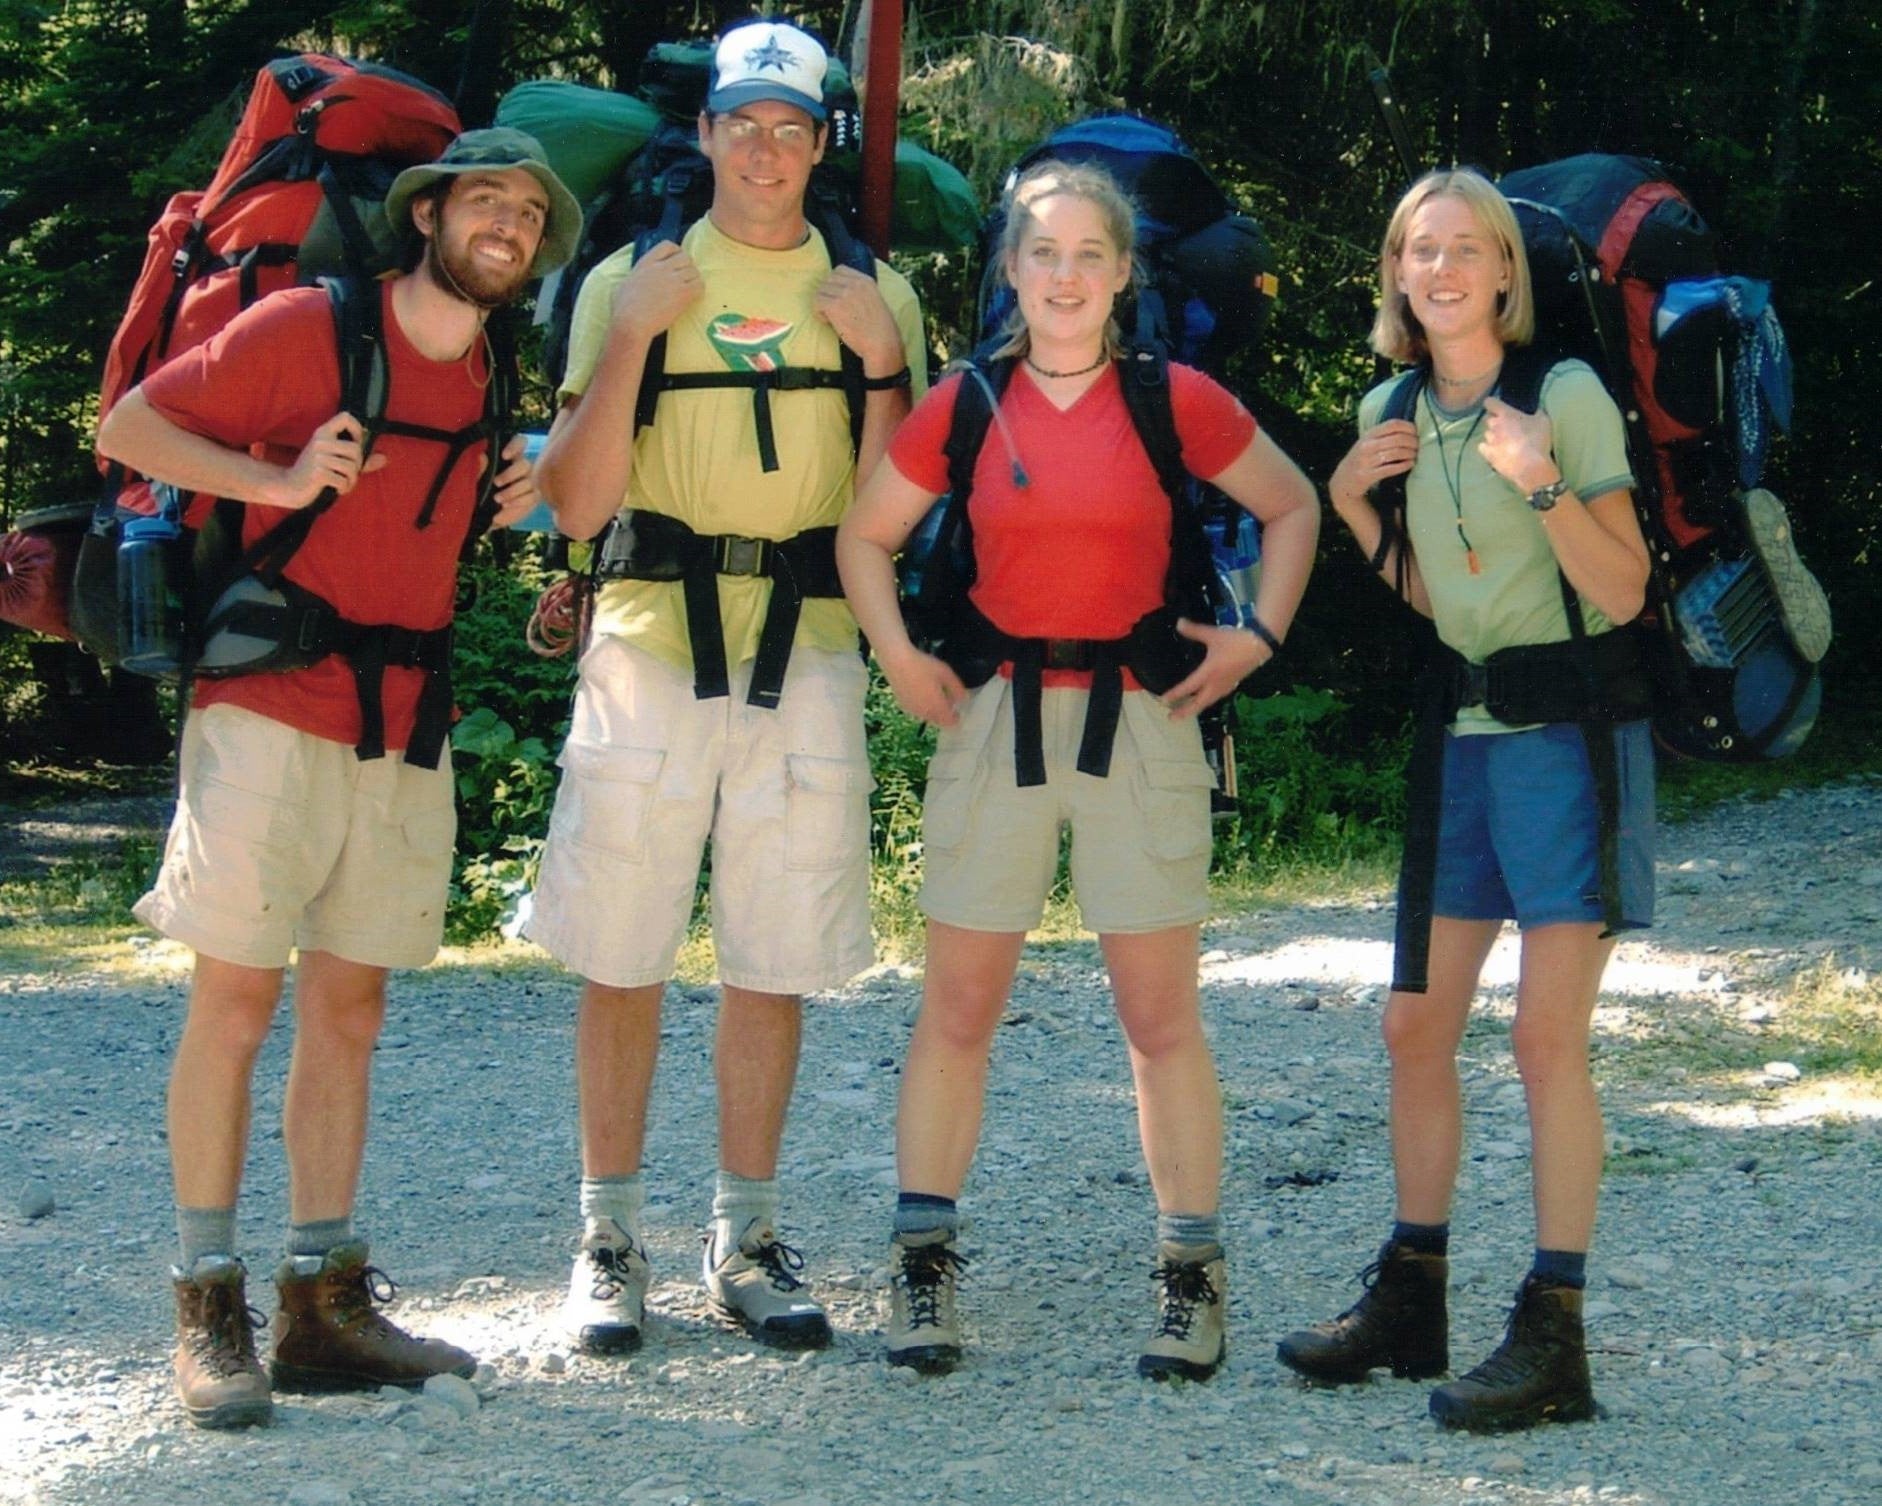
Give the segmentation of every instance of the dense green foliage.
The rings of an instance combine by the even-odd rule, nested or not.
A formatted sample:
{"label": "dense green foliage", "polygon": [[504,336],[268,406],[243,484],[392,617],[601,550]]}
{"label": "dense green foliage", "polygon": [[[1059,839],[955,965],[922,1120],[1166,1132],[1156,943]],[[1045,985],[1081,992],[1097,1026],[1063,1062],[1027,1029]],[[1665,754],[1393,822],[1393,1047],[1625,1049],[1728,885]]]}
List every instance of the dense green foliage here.
{"label": "dense green foliage", "polygon": [[[1263,220],[1281,261],[1283,292],[1265,349],[1248,353],[1233,377],[1255,411],[1312,475],[1324,478],[1347,443],[1354,400],[1376,374],[1363,340],[1372,313],[1378,233],[1405,175],[1384,135],[1366,74],[1389,62],[1417,150],[1432,162],[1469,161],[1494,173],[1589,149],[1660,156],[1719,230],[1734,268],[1773,278],[1798,362],[1798,428],[1772,468],[1838,611],[1839,641],[1826,668],[1835,746],[1856,747],[1879,713],[1865,666],[1878,629],[1873,594],[1861,589],[1877,547],[1882,485],[1862,449],[1882,369],[1871,227],[1882,206],[1882,19],[1853,0],[1386,0],[938,0],[910,5],[902,129],[960,165],[988,195],[1013,157],[1060,121],[1097,107],[1124,106],[1170,121]],[[0,516],[88,492],[93,395],[105,345],[141,258],[144,231],[170,191],[203,182],[252,73],[274,47],[333,47],[397,64],[455,94],[467,123],[482,123],[508,83],[549,72],[625,86],[652,40],[707,30],[745,6],[589,0],[358,0],[340,7],[311,0],[44,0],[0,9]],[[1257,865],[1278,854],[1351,855],[1390,839],[1406,708],[1407,667],[1421,650],[1420,633],[1368,579],[1332,526],[1318,572],[1270,699],[1243,709],[1241,817],[1222,836],[1226,862]],[[566,664],[540,665],[521,648],[521,623],[538,581],[526,550],[515,567],[481,573],[482,604],[464,623],[457,744],[465,807],[459,925],[475,930],[501,913],[542,833],[567,699]],[[880,693],[870,707],[879,781],[876,842],[891,874],[916,854],[923,738]],[[958,351],[971,324],[978,267],[962,256],[912,263],[939,351]],[[781,7],[835,37],[857,7],[831,1]],[[0,674],[22,674],[18,636],[0,642]]]}

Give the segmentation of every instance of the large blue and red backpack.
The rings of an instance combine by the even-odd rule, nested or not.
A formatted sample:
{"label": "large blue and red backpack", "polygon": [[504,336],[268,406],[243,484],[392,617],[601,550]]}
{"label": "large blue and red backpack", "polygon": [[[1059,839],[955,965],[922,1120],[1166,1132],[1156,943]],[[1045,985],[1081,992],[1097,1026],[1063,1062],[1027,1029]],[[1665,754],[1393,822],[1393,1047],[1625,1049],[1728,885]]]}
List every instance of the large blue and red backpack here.
{"label": "large blue and red backpack", "polygon": [[1829,610],[1813,580],[1792,581],[1783,607],[1770,575],[1774,550],[1794,560],[1782,506],[1759,485],[1772,431],[1789,426],[1792,369],[1767,282],[1722,273],[1717,237],[1658,163],[1640,157],[1586,154],[1510,174],[1499,182],[1521,226],[1535,292],[1538,343],[1557,354],[1582,358],[1600,374],[1624,416],[1641,520],[1654,564],[1643,635],[1656,682],[1654,729],[1660,744],[1678,754],[1719,761],[1756,761],[1795,752],[1812,728],[1822,699],[1817,663],[1829,645]]}

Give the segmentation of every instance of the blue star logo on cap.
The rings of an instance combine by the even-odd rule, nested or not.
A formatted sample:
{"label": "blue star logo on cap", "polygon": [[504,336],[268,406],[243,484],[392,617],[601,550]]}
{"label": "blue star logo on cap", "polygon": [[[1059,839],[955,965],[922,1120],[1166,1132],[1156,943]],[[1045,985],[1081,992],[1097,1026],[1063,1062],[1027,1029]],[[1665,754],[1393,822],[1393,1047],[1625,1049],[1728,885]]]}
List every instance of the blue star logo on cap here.
{"label": "blue star logo on cap", "polygon": [[789,68],[796,67],[798,61],[790,51],[778,43],[777,35],[774,31],[763,46],[746,52],[744,62],[756,72],[772,66],[782,74]]}

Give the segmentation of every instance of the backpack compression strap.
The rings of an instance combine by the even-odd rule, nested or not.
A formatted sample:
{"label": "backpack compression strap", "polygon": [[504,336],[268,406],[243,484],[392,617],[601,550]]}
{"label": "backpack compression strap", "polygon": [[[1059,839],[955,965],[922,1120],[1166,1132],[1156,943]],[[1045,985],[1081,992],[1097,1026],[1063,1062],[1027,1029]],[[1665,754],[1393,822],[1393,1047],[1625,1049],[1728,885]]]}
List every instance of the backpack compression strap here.
{"label": "backpack compression strap", "polygon": [[[861,356],[839,341],[839,369],[782,366],[769,371],[668,373],[665,366],[667,338],[664,332],[651,340],[645,357],[635,413],[635,432],[652,424],[662,391],[749,388],[753,393],[754,419],[762,471],[769,473],[779,469],[770,392],[841,389],[845,395],[849,411],[852,451],[859,451],[867,403]],[[814,229],[823,236],[832,266],[849,266],[875,279],[874,255],[850,234],[836,206],[814,190],[805,197],[806,216]],[[633,251],[636,262],[662,240],[681,244],[686,228],[681,222],[681,203],[688,176],[675,178],[682,169],[671,168],[661,223],[635,238]]]}

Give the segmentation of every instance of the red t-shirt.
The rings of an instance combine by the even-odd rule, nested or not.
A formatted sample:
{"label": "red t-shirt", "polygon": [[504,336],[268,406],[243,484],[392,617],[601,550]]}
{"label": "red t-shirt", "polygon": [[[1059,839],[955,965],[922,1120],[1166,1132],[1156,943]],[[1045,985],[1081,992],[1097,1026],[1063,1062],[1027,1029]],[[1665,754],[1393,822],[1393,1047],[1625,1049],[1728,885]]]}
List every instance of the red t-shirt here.
{"label": "red t-shirt", "polygon": [[[487,447],[477,443],[456,462],[427,527],[417,528],[416,519],[447,449],[439,442],[387,435],[374,444],[388,464],[367,476],[319,518],[284,574],[326,600],[348,621],[430,630],[446,626],[452,618],[458,555],[468,527]],[[155,411],[186,430],[289,466],[314,430],[340,409],[340,382],[330,298],[320,287],[276,293],[245,311],[208,342],[177,357],[141,384]],[[322,738],[354,745],[362,733],[356,684],[347,661],[335,654],[304,670],[196,682],[195,705],[236,704]],[[471,362],[429,360],[417,351],[398,326],[388,282],[381,293],[388,366],[388,418],[453,432],[482,417],[488,370],[480,341]],[[409,739],[425,672],[396,666],[385,672],[383,691],[387,748],[401,750]],[[244,510],[244,543],[250,543],[289,514],[284,510],[249,504]]]}
{"label": "red t-shirt", "polygon": [[[1000,406],[1030,484],[1015,485],[1009,451],[997,424],[990,425],[976,465],[970,508],[978,580],[969,593],[974,604],[1002,631],[1018,637],[1113,639],[1124,636],[1143,615],[1161,605],[1169,555],[1170,505],[1125,407],[1115,363],[1064,412],[1050,402],[1021,363],[1014,372]],[[1219,474],[1241,455],[1257,433],[1254,419],[1234,395],[1194,368],[1170,364],[1173,414],[1186,469],[1204,480]],[[922,490],[938,494],[947,488],[945,443],[962,377],[957,374],[931,390],[896,432],[888,455],[900,474]],[[1049,671],[1046,684],[1088,684],[1089,675]]]}

